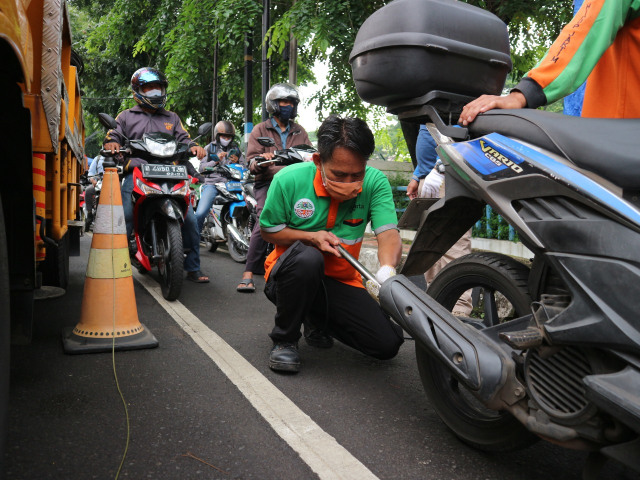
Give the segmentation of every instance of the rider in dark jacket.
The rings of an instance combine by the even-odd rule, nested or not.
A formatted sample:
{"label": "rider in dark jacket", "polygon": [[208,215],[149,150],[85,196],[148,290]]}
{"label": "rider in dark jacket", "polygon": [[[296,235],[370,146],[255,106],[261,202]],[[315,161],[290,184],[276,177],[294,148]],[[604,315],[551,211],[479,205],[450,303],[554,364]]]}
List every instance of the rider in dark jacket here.
{"label": "rider in dark jacket", "polygon": [[[113,153],[118,152],[127,139],[141,139],[145,133],[164,132],[171,134],[181,143],[189,143],[192,154],[200,158],[205,157],[205,150],[193,142],[183,126],[179,116],[175,113],[164,109],[166,102],[166,90],[168,83],[163,73],[153,68],[145,67],[138,70],[133,74],[131,82],[134,98],[138,105],[119,114],[116,119],[117,128],[109,130],[104,141],[104,149]],[[183,245],[188,251],[184,264],[188,279],[200,283],[208,282],[209,278],[200,271],[199,241],[200,237],[193,208],[189,206],[182,229]],[[121,188],[122,200],[128,238],[132,238],[133,230],[133,213],[132,192],[134,187],[132,171],[134,167],[148,162],[138,158],[130,158],[124,166],[124,176]]]}
{"label": "rider in dark jacket", "polygon": [[229,121],[221,121],[216,124],[214,131],[213,140],[205,149],[208,155],[200,161],[199,171],[204,177],[204,186],[202,187],[200,199],[195,213],[198,224],[198,231],[202,231],[203,224],[217,194],[217,190],[215,184],[221,182],[226,182],[228,179],[218,172],[207,173],[204,169],[218,165],[225,166],[234,163],[239,163],[246,166],[246,161],[235,139],[235,128]]}
{"label": "rider in dark jacket", "polygon": [[[302,144],[312,145],[308,135],[304,128],[292,120],[297,114],[297,109],[300,99],[296,86],[286,83],[274,84],[267,93],[265,101],[268,112],[272,115],[269,119],[255,126],[250,135],[247,147],[247,157],[251,171],[255,176],[255,182],[254,192],[257,203],[257,211],[258,217],[264,206],[269,186],[273,177],[284,165],[259,166],[255,160],[256,155],[271,160],[275,151]],[[259,274],[264,271],[264,259],[267,247],[267,243],[262,239],[258,222],[251,233],[250,245],[248,250],[245,271],[236,290],[242,292],[255,292],[253,273]],[[274,147],[265,147],[258,142],[258,137],[270,137],[276,142]]]}

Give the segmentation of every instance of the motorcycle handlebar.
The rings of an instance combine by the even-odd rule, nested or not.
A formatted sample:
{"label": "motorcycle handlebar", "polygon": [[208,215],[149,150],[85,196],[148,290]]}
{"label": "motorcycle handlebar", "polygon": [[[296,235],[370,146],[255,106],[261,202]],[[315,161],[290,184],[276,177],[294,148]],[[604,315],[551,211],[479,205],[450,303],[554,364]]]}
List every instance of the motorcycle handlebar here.
{"label": "motorcycle handlebar", "polygon": [[121,154],[129,155],[132,153],[130,149],[131,148],[121,148],[120,150],[114,153],[113,154],[110,150],[106,150],[102,149],[100,150],[99,154],[106,157],[107,156],[111,157],[116,155],[120,153]]}

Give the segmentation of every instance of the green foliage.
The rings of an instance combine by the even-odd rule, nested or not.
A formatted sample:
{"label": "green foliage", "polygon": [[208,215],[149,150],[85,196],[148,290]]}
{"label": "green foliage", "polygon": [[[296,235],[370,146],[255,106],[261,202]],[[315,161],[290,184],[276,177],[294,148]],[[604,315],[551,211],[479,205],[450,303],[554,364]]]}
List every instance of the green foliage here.
{"label": "green foliage", "polygon": [[398,187],[405,187],[408,185],[410,178],[407,174],[400,173],[389,174],[387,177],[391,186],[393,195],[394,202],[398,218],[399,219],[409,203],[409,200],[406,194],[406,189],[398,190]]}
{"label": "green foliage", "polygon": [[[495,211],[491,210],[489,217],[485,215],[472,227],[472,236],[478,238],[489,238],[501,240],[509,240],[509,224],[499,215]],[[513,241],[515,242],[519,241],[517,232],[514,232],[514,237]]]}
{"label": "green foliage", "polygon": [[399,123],[397,121],[391,125],[387,126],[383,126],[378,124],[374,121],[372,126],[373,128],[376,147],[373,157],[389,161],[408,162],[412,161]]}

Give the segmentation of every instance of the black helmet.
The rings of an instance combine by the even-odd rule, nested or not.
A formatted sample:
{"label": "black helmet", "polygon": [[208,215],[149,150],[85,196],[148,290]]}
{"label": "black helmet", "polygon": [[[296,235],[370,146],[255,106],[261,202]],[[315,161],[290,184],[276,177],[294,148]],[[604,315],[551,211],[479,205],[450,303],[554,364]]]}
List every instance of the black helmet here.
{"label": "black helmet", "polygon": [[235,129],[233,125],[227,121],[223,120],[218,122],[215,126],[213,135],[215,140],[216,144],[219,144],[219,136],[222,134],[232,136],[230,137],[235,138]]}
{"label": "black helmet", "polygon": [[[131,79],[131,85],[136,102],[142,106],[156,110],[163,108],[166,103],[166,91],[168,83],[164,74],[155,68],[144,67],[137,70],[133,75]],[[143,94],[140,90],[143,86],[148,84],[156,84],[160,85],[161,89],[160,95],[156,95],[150,96]]]}
{"label": "black helmet", "polygon": [[294,85],[287,83],[279,83],[272,86],[267,93],[265,101],[267,110],[270,115],[279,116],[280,110],[279,100],[290,100],[293,104],[293,113],[291,118],[295,118],[297,114],[297,107],[300,101],[300,97],[297,89]]}

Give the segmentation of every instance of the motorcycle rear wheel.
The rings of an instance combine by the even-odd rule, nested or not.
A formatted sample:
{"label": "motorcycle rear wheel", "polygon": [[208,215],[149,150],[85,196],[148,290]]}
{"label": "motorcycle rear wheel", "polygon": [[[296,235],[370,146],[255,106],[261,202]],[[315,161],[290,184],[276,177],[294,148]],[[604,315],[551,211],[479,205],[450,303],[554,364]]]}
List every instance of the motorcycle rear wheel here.
{"label": "motorcycle rear wheel", "polygon": [[[493,253],[479,253],[464,256],[448,264],[436,277],[426,292],[451,312],[462,293],[470,289],[474,290],[474,308],[469,318],[464,318],[465,322],[481,329],[493,324],[505,322],[528,314],[531,300],[527,286],[529,268],[507,256]],[[518,421],[508,413],[491,410],[485,407],[439,362],[424,349],[416,344],[416,354],[419,371],[424,390],[437,414],[459,439],[476,449],[492,452],[505,452],[527,447],[539,439],[532,434]],[[504,303],[498,308],[500,302]]]}
{"label": "motorcycle rear wheel", "polygon": [[183,280],[183,274],[184,252],[180,225],[177,220],[167,219],[165,225],[167,230],[163,232],[158,232],[158,252],[162,257],[158,264],[162,294],[165,299],[171,301],[177,299],[181,291]]}

